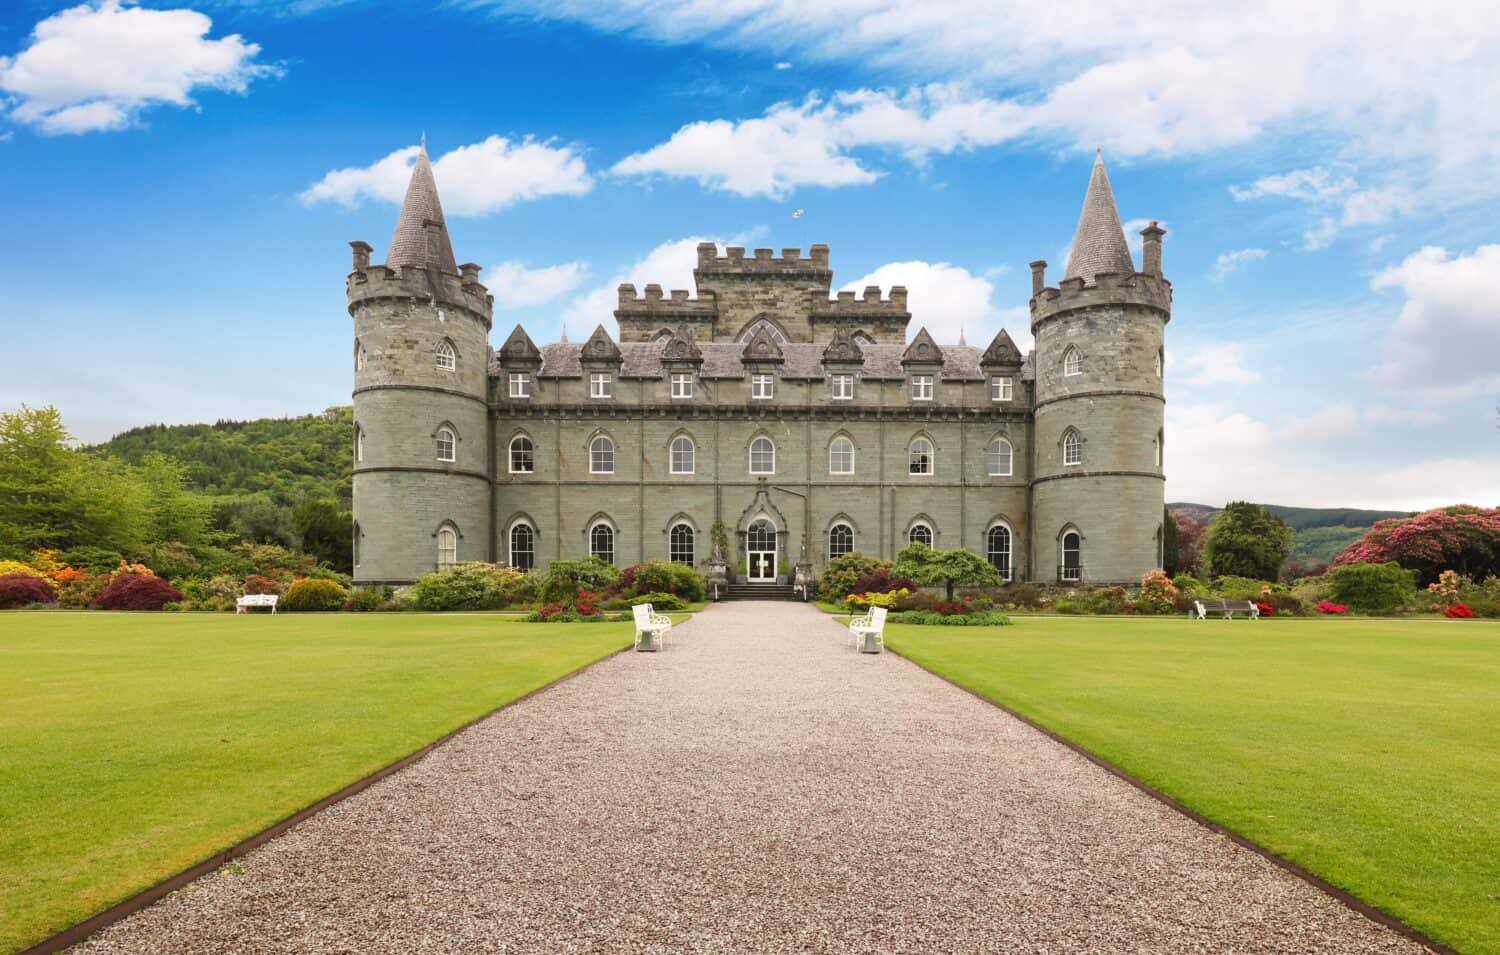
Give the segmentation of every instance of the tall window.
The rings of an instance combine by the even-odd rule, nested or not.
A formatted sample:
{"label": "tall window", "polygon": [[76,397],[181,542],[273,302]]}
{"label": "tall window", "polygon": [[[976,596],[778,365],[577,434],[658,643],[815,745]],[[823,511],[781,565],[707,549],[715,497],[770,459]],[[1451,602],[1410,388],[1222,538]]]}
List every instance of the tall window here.
{"label": "tall window", "polygon": [[456,439],[453,431],[447,428],[440,428],[435,434],[436,455],[438,460],[444,462],[454,462],[456,458]]}
{"label": "tall window", "polygon": [[1154,439],[1153,446],[1155,462],[1155,466],[1159,468],[1163,467],[1164,453],[1163,432],[1159,431]]}
{"label": "tall window", "polygon": [[1008,376],[991,377],[990,384],[990,397],[992,401],[1001,402],[1011,401],[1013,397],[1013,378]]}
{"label": "tall window", "polygon": [[508,378],[509,384],[509,398],[529,398],[531,394],[531,388],[530,375],[526,373],[510,373]]}
{"label": "tall window", "polygon": [[1081,553],[1081,536],[1076,532],[1070,531],[1063,535],[1062,546],[1062,564],[1059,570],[1059,578],[1065,581],[1078,581],[1082,579]]}
{"label": "tall window", "polygon": [[364,447],[365,437],[363,429],[357,425],[355,428],[355,454],[356,462],[362,462],[364,459]]}
{"label": "tall window", "polygon": [[1063,440],[1063,462],[1065,466],[1082,465],[1081,438],[1077,431],[1070,428],[1065,434]]}
{"label": "tall window", "polygon": [[829,473],[839,475],[846,475],[853,474],[855,469],[854,458],[855,451],[853,443],[849,438],[841,435],[834,438],[829,447]]}
{"label": "tall window", "polygon": [[934,535],[932,528],[928,525],[924,523],[915,523],[910,527],[908,535],[909,543],[920,543],[930,547],[933,545]]}
{"label": "tall window", "polygon": [[509,445],[510,457],[509,469],[510,473],[534,473],[534,445],[530,438],[525,436],[514,437]]}
{"label": "tall window", "polygon": [[352,550],[353,564],[358,567],[360,563],[360,553],[361,547],[360,542],[362,534],[359,523],[355,522],[352,527]]}
{"label": "tall window", "polygon": [[913,475],[932,475],[934,467],[934,450],[931,441],[924,437],[919,437],[911,443],[909,450],[909,473]]}
{"label": "tall window", "polygon": [[752,376],[752,399],[761,400],[767,400],[773,398],[774,392],[774,376],[767,374],[757,374]]}
{"label": "tall window", "polygon": [[847,523],[836,523],[829,530],[828,555],[830,559],[842,556],[853,551],[854,534],[852,528]]}
{"label": "tall window", "polygon": [[435,349],[435,364],[438,369],[451,371],[456,369],[456,353],[452,344],[445,340],[438,343]]}
{"label": "tall window", "polygon": [[526,522],[518,522],[511,527],[509,545],[509,562],[511,567],[523,571],[531,571],[535,566],[535,530]]}
{"label": "tall window", "polygon": [[671,398],[676,399],[691,399],[693,395],[693,374],[681,373],[672,373],[671,378]]}
{"label": "tall window", "polygon": [[1071,346],[1064,352],[1063,365],[1064,375],[1069,377],[1081,375],[1083,371],[1083,355],[1076,346]]}
{"label": "tall window", "polygon": [[673,562],[685,564],[691,566],[694,562],[694,553],[695,535],[692,527],[685,523],[678,523],[669,530],[669,559]]}
{"label": "tall window", "polygon": [[1003,579],[1010,580],[1012,576],[1011,560],[1012,538],[1010,529],[1002,523],[989,528],[986,539],[987,558]]}
{"label": "tall window", "polygon": [[615,562],[615,531],[610,525],[601,522],[593,526],[589,531],[590,549],[590,555],[611,564]]}
{"label": "tall window", "polygon": [[365,370],[366,365],[366,350],[362,344],[356,342],[355,349],[355,369],[357,372]]}
{"label": "tall window", "polygon": [[451,526],[444,526],[439,529],[437,537],[438,544],[437,549],[438,568],[441,570],[450,568],[457,563],[457,533]]}
{"label": "tall window", "polygon": [[1156,355],[1155,362],[1155,372],[1158,379],[1164,378],[1164,350],[1159,349]]}
{"label": "tall window", "polygon": [[910,392],[912,400],[933,400],[933,375],[913,375],[910,380]]}
{"label": "tall window", "polygon": [[692,474],[695,470],[695,446],[691,439],[685,436],[677,436],[670,444],[670,472],[676,474]]}
{"label": "tall window", "polygon": [[600,435],[594,438],[590,444],[590,472],[597,474],[610,474],[614,472],[615,445],[609,437]]}
{"label": "tall window", "polygon": [[831,396],[833,400],[852,400],[854,388],[854,376],[850,374],[835,374],[830,376]]}
{"label": "tall window", "polygon": [[773,474],[775,470],[775,446],[769,438],[762,436],[754,439],[750,445],[749,468],[751,474]]}
{"label": "tall window", "polygon": [[987,446],[987,473],[991,476],[1008,476],[1012,475],[1013,451],[1011,444],[1005,438],[996,438]]}

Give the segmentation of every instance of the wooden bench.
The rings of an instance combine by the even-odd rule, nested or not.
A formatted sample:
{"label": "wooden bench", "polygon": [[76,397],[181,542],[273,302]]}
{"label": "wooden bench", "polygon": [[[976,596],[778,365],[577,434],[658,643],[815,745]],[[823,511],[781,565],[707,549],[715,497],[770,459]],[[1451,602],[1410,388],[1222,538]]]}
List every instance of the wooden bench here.
{"label": "wooden bench", "polygon": [[852,643],[863,652],[878,653],[883,649],[883,629],[888,610],[882,607],[872,607],[867,615],[853,617],[848,624]]}
{"label": "wooden bench", "polygon": [[650,603],[636,605],[632,608],[636,630],[635,637],[635,649],[640,652],[653,652],[657,650],[656,642],[660,641],[664,647],[666,634],[673,627],[670,618],[665,615],[655,613]]}
{"label": "wooden bench", "polygon": [[277,613],[278,596],[273,594],[252,594],[239,597],[236,602],[236,613],[246,613],[250,608],[263,607],[270,607],[273,614]]}
{"label": "wooden bench", "polygon": [[1232,619],[1235,613],[1240,613],[1252,619],[1258,618],[1260,614],[1259,609],[1254,602],[1247,600],[1194,600],[1194,610],[1188,615],[1197,619],[1206,619],[1209,614],[1222,615],[1224,619]]}

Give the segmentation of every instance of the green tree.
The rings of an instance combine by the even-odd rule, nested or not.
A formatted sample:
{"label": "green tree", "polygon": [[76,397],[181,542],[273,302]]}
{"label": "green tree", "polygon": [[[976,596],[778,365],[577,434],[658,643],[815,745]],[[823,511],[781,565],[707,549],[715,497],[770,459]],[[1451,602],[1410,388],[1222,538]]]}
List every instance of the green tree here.
{"label": "green tree", "polygon": [[944,586],[948,602],[953,602],[955,587],[960,585],[999,586],[1002,581],[997,571],[988,561],[978,555],[964,549],[945,551],[934,550],[921,543],[914,543],[898,553],[894,569],[896,574],[910,578],[922,586]]}
{"label": "green tree", "polygon": [[189,489],[187,469],[183,464],[156,451],[144,456],[136,471],[145,487],[145,501],[149,524],[149,533],[152,543],[177,541],[192,546],[203,541],[213,507],[207,499]]}
{"label": "green tree", "polygon": [[292,514],[293,527],[300,536],[302,549],[342,573],[352,573],[353,523],[351,513],[342,509],[335,500],[306,500],[295,508]]}
{"label": "green tree", "polygon": [[1203,558],[1212,577],[1237,576],[1261,580],[1276,580],[1281,567],[1291,550],[1292,532],[1289,526],[1262,507],[1248,502],[1232,502],[1215,516],[1207,532]]}
{"label": "green tree", "polygon": [[234,502],[225,508],[228,528],[235,535],[255,543],[280,545],[293,550],[300,548],[300,536],[294,523],[291,509],[261,496]]}
{"label": "green tree", "polygon": [[1177,575],[1179,567],[1179,549],[1177,535],[1177,526],[1174,516],[1164,505],[1162,526],[1163,542],[1163,568],[1169,577]]}

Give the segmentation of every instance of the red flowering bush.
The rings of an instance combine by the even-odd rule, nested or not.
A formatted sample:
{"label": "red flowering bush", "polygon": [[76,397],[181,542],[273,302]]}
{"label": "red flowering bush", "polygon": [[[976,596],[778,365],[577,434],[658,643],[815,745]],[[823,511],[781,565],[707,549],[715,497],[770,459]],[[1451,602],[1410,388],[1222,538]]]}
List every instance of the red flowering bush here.
{"label": "red flowering bush", "polygon": [[141,611],[151,611],[160,610],[164,604],[184,601],[184,595],[166,581],[158,577],[132,572],[117,573],[93,601],[95,609]]}
{"label": "red flowering bush", "polygon": [[1266,603],[1258,601],[1254,603],[1260,616],[1274,616],[1276,611],[1273,605]]}
{"label": "red flowering bush", "polygon": [[247,595],[282,595],[285,589],[282,583],[265,576],[257,574],[249,574],[244,578],[243,592]]}
{"label": "red flowering bush", "polygon": [[891,568],[881,567],[857,578],[852,593],[886,593],[899,590],[917,591],[917,586],[910,578],[895,574]]}
{"label": "red flowering bush", "polygon": [[1467,619],[1472,618],[1476,615],[1471,608],[1464,604],[1458,603],[1447,607],[1444,612],[1446,617],[1454,619]]}
{"label": "red flowering bush", "polygon": [[934,608],[935,612],[943,616],[951,616],[964,614],[970,612],[971,608],[963,604],[955,602],[945,602],[937,604]]}
{"label": "red flowering bush", "polygon": [[1317,611],[1321,614],[1332,614],[1337,615],[1347,613],[1347,605],[1341,604],[1335,604],[1325,600],[1321,600],[1317,605]]}
{"label": "red flowering bush", "polygon": [[595,616],[598,612],[597,604],[598,596],[595,592],[579,589],[576,605],[576,610],[581,616],[588,617]]}
{"label": "red flowering bush", "polygon": [[542,620],[548,620],[562,612],[566,609],[564,604],[559,602],[546,605],[539,609],[538,613]]}
{"label": "red flowering bush", "polygon": [[52,583],[47,579],[21,573],[11,573],[0,577],[0,609],[13,609],[39,603],[48,604],[56,602],[56,594]]}
{"label": "red flowering bush", "polygon": [[1410,517],[1379,521],[1364,537],[1352,544],[1334,560],[1333,567],[1357,563],[1380,563],[1391,561],[1418,572],[1419,582],[1424,585],[1438,580],[1442,571],[1449,569],[1475,580],[1500,575],[1500,509],[1458,505],[1426,512]]}

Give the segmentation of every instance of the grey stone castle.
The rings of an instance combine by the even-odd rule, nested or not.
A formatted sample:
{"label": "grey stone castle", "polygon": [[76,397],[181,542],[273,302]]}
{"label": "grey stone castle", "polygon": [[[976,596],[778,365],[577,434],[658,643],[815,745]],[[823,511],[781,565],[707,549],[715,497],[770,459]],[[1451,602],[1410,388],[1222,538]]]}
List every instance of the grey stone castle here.
{"label": "grey stone castle", "polygon": [[536,345],[519,325],[492,350],[492,303],[475,264],[457,265],[425,148],[417,160],[384,265],[371,264],[371,245],[355,241],[346,297],[354,324],[355,580],[402,584],[455,561],[499,561],[526,569],[593,553],[622,566],[653,559],[704,565],[720,524],[729,567],[742,581],[770,583],[818,574],[831,558],[853,550],[889,558],[912,541],[977,551],[1012,580],[1125,582],[1161,565],[1163,520],[1163,344],[1172,291],[1161,270],[1161,228],[1144,229],[1141,271],[1134,267],[1102,160],[1096,158],[1063,280],[1049,288],[1041,261],[1031,263],[1033,353],[1023,356],[1004,329],[983,349],[939,344],[922,328],[907,342],[912,315],[904,287],[832,295],[829,247],[781,250],[699,247],[694,292],[620,286],[617,341],[600,325],[585,342]]}

